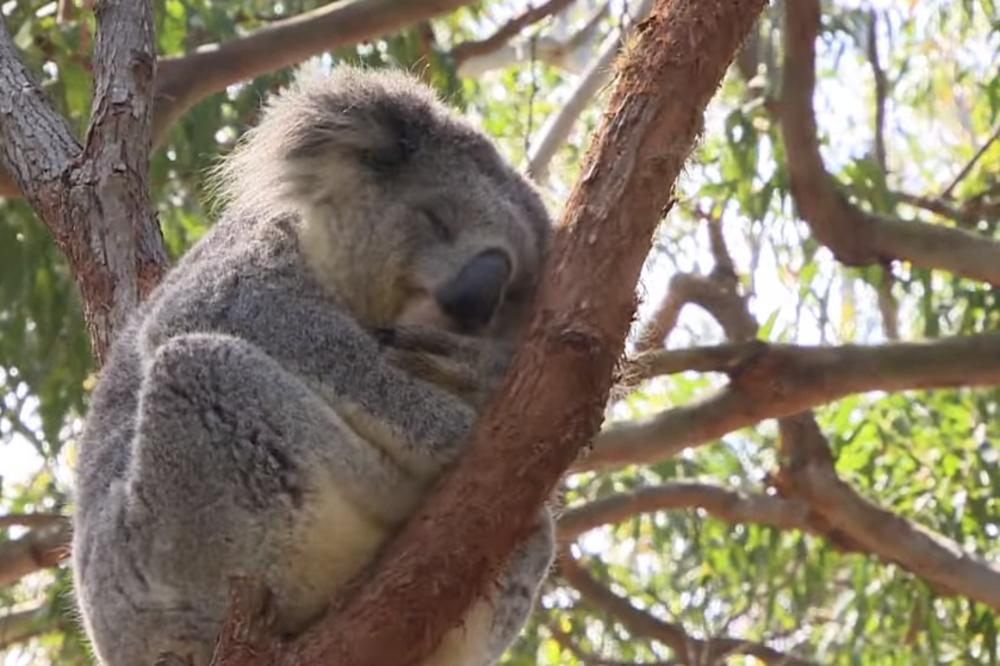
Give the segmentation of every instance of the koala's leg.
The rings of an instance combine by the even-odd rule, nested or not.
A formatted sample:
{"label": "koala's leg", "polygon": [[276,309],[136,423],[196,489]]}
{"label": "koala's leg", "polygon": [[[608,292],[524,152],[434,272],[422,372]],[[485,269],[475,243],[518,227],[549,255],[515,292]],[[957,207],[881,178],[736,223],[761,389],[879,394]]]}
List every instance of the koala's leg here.
{"label": "koala's leg", "polygon": [[554,525],[548,509],[541,511],[539,528],[514,553],[499,580],[491,598],[478,600],[466,615],[462,624],[446,634],[437,650],[422,666],[493,666],[517,638],[534,607],[538,591],[552,564],[554,549]]}
{"label": "koala's leg", "polygon": [[[257,347],[238,338],[216,334],[181,335],[161,345],[145,372],[128,483],[125,539],[109,547],[129,550],[145,589],[131,601],[144,610],[139,628],[135,618],[119,618],[129,633],[144,635],[151,651],[143,661],[108,658],[111,666],[151,663],[159,653],[170,652],[199,666],[207,662],[218,625],[225,615],[229,577],[239,575],[261,580],[274,594],[279,630],[295,631],[321,612],[333,595],[372,555],[400,514],[404,516],[419,497],[422,485],[387,462],[384,455],[358,436],[322,398]],[[197,623],[172,619],[184,607],[200,619]]]}

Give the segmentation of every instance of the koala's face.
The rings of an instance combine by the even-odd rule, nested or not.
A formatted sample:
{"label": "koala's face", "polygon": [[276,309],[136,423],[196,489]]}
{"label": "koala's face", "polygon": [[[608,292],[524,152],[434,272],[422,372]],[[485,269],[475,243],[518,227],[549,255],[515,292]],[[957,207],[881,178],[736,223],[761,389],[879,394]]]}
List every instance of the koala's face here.
{"label": "koala's face", "polygon": [[271,103],[262,121],[227,167],[240,196],[272,197],[297,210],[303,218],[302,249],[317,277],[363,325],[374,328],[404,324],[430,326],[467,335],[512,338],[521,330],[536,287],[552,226],[537,192],[502,160],[489,140],[441,105],[423,85],[402,73],[369,72],[341,66],[331,75],[302,80]]}
{"label": "koala's face", "polygon": [[511,183],[496,182],[466,155],[444,151],[415,157],[411,173],[385,188],[385,196],[397,202],[399,213],[383,219],[401,238],[401,246],[395,250],[404,257],[399,276],[403,299],[394,314],[394,323],[433,326],[463,334],[506,338],[514,335],[522,326],[538,281],[544,247],[547,241],[548,220],[540,210],[524,203],[525,196]]}

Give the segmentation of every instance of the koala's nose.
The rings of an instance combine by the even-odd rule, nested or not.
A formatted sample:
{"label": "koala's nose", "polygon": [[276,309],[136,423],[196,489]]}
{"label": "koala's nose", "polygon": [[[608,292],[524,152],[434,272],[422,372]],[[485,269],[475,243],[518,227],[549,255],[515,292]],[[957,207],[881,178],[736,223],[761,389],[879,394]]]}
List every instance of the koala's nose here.
{"label": "koala's nose", "polygon": [[502,297],[511,273],[511,263],[507,255],[499,250],[488,250],[477,255],[464,266],[454,278],[437,290],[435,297],[442,310],[464,331],[473,331],[481,328],[488,324]]}

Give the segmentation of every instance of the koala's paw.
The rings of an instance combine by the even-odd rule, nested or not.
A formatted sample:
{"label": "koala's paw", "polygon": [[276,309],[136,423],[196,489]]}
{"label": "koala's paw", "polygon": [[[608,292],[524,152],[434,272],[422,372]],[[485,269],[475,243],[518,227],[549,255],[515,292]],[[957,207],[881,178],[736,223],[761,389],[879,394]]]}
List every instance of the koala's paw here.
{"label": "koala's paw", "polygon": [[513,353],[513,348],[507,344],[488,339],[460,335],[432,327],[402,326],[377,330],[374,335],[383,347],[383,356],[394,366],[457,395],[477,408],[484,405],[503,378]]}

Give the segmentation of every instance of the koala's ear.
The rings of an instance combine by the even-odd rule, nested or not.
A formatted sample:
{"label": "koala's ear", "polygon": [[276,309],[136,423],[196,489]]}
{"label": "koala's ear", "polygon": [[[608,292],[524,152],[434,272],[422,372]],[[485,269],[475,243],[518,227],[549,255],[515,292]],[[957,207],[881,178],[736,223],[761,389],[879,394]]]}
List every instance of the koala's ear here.
{"label": "koala's ear", "polygon": [[294,126],[289,128],[284,159],[291,161],[323,162],[333,159],[354,161],[359,166],[380,169],[403,163],[413,155],[419,135],[415,119],[406,117],[402,109],[390,99],[365,100],[365,104],[336,94],[308,100],[310,108],[294,119]]}
{"label": "koala's ear", "polygon": [[419,148],[444,113],[431,91],[412,77],[400,72],[369,71],[340,65],[328,74],[312,71],[300,72],[290,87],[272,98],[265,107],[259,125],[246,133],[235,150],[214,171],[214,188],[221,203],[243,203],[271,212],[312,202],[351,196],[373,180],[369,176],[384,177],[387,170],[405,164]]}

